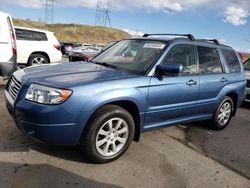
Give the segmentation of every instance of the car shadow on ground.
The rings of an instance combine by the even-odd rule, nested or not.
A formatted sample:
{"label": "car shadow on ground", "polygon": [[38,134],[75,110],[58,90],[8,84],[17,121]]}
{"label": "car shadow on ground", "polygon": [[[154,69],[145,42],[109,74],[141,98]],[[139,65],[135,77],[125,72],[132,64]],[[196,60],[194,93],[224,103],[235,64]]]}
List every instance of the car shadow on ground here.
{"label": "car shadow on ground", "polygon": [[244,102],[241,106],[242,108],[250,110],[250,102]]}
{"label": "car shadow on ground", "polygon": [[20,188],[33,187],[62,187],[60,188],[67,187],[75,187],[73,188],[82,187],[93,187],[100,188],[98,187],[107,188],[119,188],[120,186],[104,183],[89,179],[78,175],[68,171],[63,170],[63,169],[46,164],[25,164],[27,163],[20,164],[14,163],[0,162],[0,175],[1,179],[0,183],[0,187],[16,187]]}
{"label": "car shadow on ground", "polygon": [[[40,143],[34,141],[27,137],[15,127],[14,121],[13,123],[13,127],[11,127],[11,132],[4,135],[0,136],[0,152],[27,152],[31,150],[37,151],[37,152],[52,156],[66,160],[78,162],[88,163],[84,156],[83,152],[80,150],[79,146],[53,146]],[[1,122],[0,125],[1,126]]]}

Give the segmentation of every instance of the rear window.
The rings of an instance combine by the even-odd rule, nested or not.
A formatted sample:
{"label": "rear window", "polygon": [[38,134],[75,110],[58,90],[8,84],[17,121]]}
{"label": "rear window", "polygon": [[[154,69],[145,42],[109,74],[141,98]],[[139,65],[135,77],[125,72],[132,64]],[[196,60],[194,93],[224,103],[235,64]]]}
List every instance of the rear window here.
{"label": "rear window", "polygon": [[42,32],[28,30],[22,29],[14,29],[16,30],[16,34],[17,40],[21,40],[34,41],[46,41],[48,40],[46,34]]}
{"label": "rear window", "polygon": [[234,51],[230,50],[222,50],[223,54],[228,65],[229,71],[231,73],[236,73],[241,72],[241,69],[240,64],[236,55]]}
{"label": "rear window", "polygon": [[202,74],[218,74],[223,72],[222,66],[217,50],[213,48],[202,47],[198,47],[199,61],[199,73]]}

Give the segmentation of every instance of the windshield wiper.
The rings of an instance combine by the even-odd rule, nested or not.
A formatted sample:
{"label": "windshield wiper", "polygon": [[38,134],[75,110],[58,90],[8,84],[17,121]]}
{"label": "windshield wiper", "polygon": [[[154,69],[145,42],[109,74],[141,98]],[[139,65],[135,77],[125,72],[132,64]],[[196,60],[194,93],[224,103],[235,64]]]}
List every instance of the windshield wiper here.
{"label": "windshield wiper", "polygon": [[101,65],[109,68],[116,69],[117,69],[117,66],[109,64],[105,62],[93,62],[92,60],[92,63],[99,65]]}

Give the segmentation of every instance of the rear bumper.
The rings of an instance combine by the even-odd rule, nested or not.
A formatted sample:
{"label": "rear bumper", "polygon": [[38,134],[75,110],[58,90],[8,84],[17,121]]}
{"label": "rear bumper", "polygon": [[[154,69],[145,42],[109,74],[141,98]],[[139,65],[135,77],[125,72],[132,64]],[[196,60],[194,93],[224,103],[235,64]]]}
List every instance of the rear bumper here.
{"label": "rear bumper", "polygon": [[56,51],[52,51],[54,52],[50,54],[50,63],[57,63],[61,61],[62,59],[62,55],[61,51],[57,50]]}

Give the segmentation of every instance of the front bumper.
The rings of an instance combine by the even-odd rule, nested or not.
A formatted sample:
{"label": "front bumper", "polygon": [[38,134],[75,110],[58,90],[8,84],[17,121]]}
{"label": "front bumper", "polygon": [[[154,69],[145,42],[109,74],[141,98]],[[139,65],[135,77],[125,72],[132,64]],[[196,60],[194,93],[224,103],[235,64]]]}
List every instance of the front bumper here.
{"label": "front bumper", "polygon": [[39,142],[48,144],[53,145],[74,145],[78,144],[82,133],[84,124],[81,120],[77,118],[77,114],[75,112],[71,112],[65,109],[59,105],[53,106],[49,106],[38,104],[28,101],[24,99],[17,102],[14,102],[13,100],[6,90],[5,91],[6,107],[13,118],[17,126],[24,134],[33,139]]}

